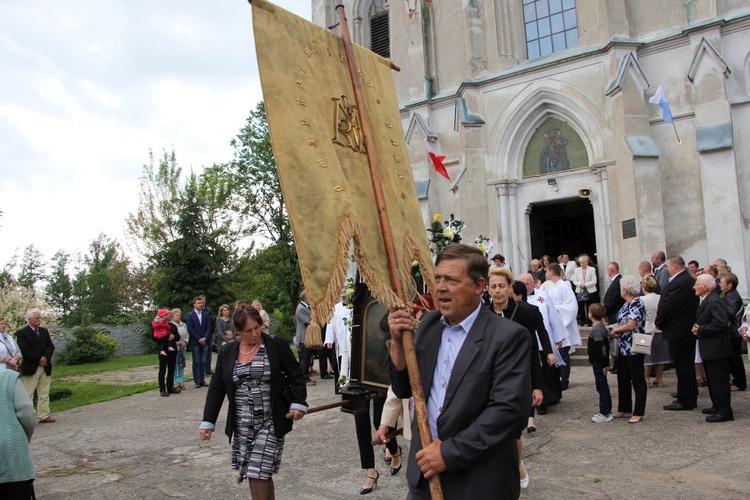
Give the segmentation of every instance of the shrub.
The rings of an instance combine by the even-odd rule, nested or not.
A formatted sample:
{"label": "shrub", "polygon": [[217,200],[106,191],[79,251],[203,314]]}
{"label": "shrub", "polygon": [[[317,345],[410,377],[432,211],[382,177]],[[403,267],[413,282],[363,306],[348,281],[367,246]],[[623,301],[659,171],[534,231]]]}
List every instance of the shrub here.
{"label": "shrub", "polygon": [[50,401],[58,401],[65,398],[71,397],[73,394],[72,390],[65,388],[55,389],[50,390],[49,397]]}
{"label": "shrub", "polygon": [[274,335],[284,339],[291,343],[293,340],[296,330],[296,321],[293,315],[283,312],[279,310],[275,310],[272,315],[271,319],[273,327],[272,332]]}
{"label": "shrub", "polygon": [[75,327],[72,334],[74,338],[65,345],[62,352],[57,358],[60,363],[65,364],[72,365],[104,361],[113,356],[117,350],[118,342],[107,334],[90,327],[85,328],[79,327]]}

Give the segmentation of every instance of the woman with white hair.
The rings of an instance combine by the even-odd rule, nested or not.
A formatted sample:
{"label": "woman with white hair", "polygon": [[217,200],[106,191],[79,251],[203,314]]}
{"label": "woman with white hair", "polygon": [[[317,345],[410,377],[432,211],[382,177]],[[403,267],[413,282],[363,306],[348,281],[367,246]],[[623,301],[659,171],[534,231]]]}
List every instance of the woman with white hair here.
{"label": "woman with white hair", "polygon": [[[612,415],[616,418],[621,418],[633,413],[628,423],[639,423],[642,419],[645,412],[647,389],[644,373],[644,355],[633,352],[633,333],[645,333],[646,311],[639,295],[641,289],[640,282],[635,276],[629,275],[621,278],[620,283],[620,291],[622,298],[626,301],[617,315],[618,325],[611,329],[611,337],[618,339],[619,363],[617,375],[618,385],[618,411]],[[631,386],[635,396],[635,404],[633,405]]]}
{"label": "woman with white hair", "polygon": [[[578,259],[580,267],[576,268],[573,274],[572,280],[579,303],[578,320],[580,326],[586,325],[591,326],[591,322],[588,318],[588,306],[593,303],[598,302],[597,289],[597,277],[595,268],[591,264],[590,257],[586,254],[581,254]],[[580,298],[579,294],[583,292],[588,292],[588,298],[584,299]]]}

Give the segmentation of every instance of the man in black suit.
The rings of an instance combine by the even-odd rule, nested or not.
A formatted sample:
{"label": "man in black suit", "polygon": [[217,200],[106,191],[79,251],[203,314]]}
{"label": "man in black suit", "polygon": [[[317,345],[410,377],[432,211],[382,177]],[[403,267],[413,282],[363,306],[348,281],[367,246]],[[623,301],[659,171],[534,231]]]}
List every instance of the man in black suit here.
{"label": "man in black suit", "polygon": [[695,354],[696,338],[692,331],[699,301],[693,290],[695,282],[686,269],[684,259],[680,256],[674,256],[667,261],[667,268],[670,276],[668,284],[663,290],[660,300],[655,320],[655,325],[657,329],[662,331],[663,339],[668,340],[677,378],[677,398],[672,404],[664,406],[665,410],[678,411],[694,409],[697,405],[698,388],[695,373]]}
{"label": "man in black suit", "polygon": [[606,272],[610,280],[610,284],[605,294],[603,302],[606,312],[606,317],[608,324],[613,325],[617,324],[617,314],[625,303],[625,302],[620,293],[620,282],[621,276],[618,262],[610,262],[607,266]]}
{"label": "man in black suit", "polygon": [[664,291],[669,283],[670,274],[667,266],[665,252],[658,250],[653,252],[651,259],[652,267],[653,265],[652,272],[659,286],[660,291]]}
{"label": "man in black suit", "polygon": [[26,317],[28,322],[27,326],[16,332],[17,343],[23,356],[21,380],[29,398],[32,402],[35,390],[38,397],[36,413],[38,420],[42,423],[51,423],[56,421],[50,416],[49,399],[49,393],[52,369],[51,359],[54,352],[54,346],[48,330],[40,326],[42,321],[41,311],[35,308],[27,312]]}
{"label": "man in black suit", "polygon": [[210,348],[210,340],[213,333],[209,314],[202,309],[205,305],[200,296],[196,296],[193,300],[194,309],[188,313],[186,324],[189,336],[189,340],[188,344],[191,350],[192,355],[193,379],[196,388],[209,386],[205,381],[205,376],[208,366],[208,355]]}
{"label": "man in black suit", "polygon": [[695,294],[700,297],[700,304],[692,331],[699,340],[701,356],[706,374],[709,392],[713,407],[702,410],[704,414],[708,414],[705,421],[711,423],[730,421],[734,420],[731,405],[730,379],[732,348],[729,334],[727,306],[723,301],[712,277],[706,274],[697,277],[694,287]]}
{"label": "man in black suit", "polygon": [[207,358],[205,375],[213,375],[213,372],[211,368],[212,364],[212,359],[213,345],[219,339],[214,339],[214,335],[215,329],[216,318],[211,308],[207,306],[206,299],[205,295],[200,295],[201,303],[202,307],[201,310],[209,315],[209,322],[211,334],[207,351]]}
{"label": "man in black suit", "polygon": [[733,353],[731,358],[732,386],[732,391],[743,391],[747,389],[747,379],[741,350],[742,346],[742,336],[739,331],[741,324],[741,319],[744,313],[744,307],[742,298],[736,289],[738,285],[738,278],[734,273],[729,273],[720,278],[720,287],[723,300],[727,307],[729,326],[730,340],[732,345]]}
{"label": "man in black suit", "polygon": [[[653,293],[661,295],[661,288],[659,283],[656,279],[652,272],[652,267],[650,261],[642,261],[639,265],[638,270],[641,277],[642,281],[649,277],[653,277],[656,282],[656,287]],[[641,291],[641,296],[643,295],[643,291]]]}
{"label": "man in black suit", "polygon": [[[437,255],[434,296],[438,309],[423,315],[415,336],[415,349],[424,392],[432,441],[426,448],[422,447],[419,429],[415,421],[407,468],[408,499],[430,499],[427,479],[439,474],[445,498],[473,498],[514,499],[520,496],[519,464],[516,439],[526,425],[531,406],[530,355],[530,338],[522,326],[495,314],[480,303],[487,279],[488,264],[484,253],[476,248],[460,244],[450,244]],[[389,319],[391,339],[392,388],[398,397],[407,398],[412,395],[401,331],[412,330],[412,319],[405,306],[391,308]]]}

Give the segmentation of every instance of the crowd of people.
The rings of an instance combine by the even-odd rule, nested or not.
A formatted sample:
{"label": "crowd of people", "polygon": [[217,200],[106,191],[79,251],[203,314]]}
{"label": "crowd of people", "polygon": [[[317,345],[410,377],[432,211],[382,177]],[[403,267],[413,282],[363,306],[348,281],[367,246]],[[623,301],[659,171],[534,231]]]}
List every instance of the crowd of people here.
{"label": "crowd of people", "polygon": [[[663,406],[664,411],[689,411],[697,408],[698,386],[707,386],[712,405],[701,410],[709,424],[734,420],[730,394],[748,389],[741,351],[744,342],[750,343],[749,318],[737,289],[739,280],[722,258],[702,268],[697,263],[659,251],[637,265],[638,275],[622,276],[617,261],[606,264],[607,286],[599,286],[594,262],[585,253],[572,259],[563,254],[553,263],[546,255],[531,262],[529,270],[516,277],[500,254],[492,258],[492,267],[479,248],[455,243],[444,248],[435,260],[435,293],[421,298],[419,307],[393,306],[380,325],[391,334],[387,344],[391,381],[387,398],[374,398],[373,422],[369,411],[355,416],[361,463],[367,477],[359,494],[372,493],[380,477],[371,440],[371,423],[393,476],[406,464],[409,498],[430,498],[429,482],[438,475],[447,498],[474,496],[484,498],[487,491],[499,492],[497,498],[516,498],[531,480],[523,462],[523,434],[537,432],[536,416],[559,404],[570,383],[571,349],[583,345],[582,330],[587,332],[587,350],[600,407],[590,420],[598,424],[621,418],[634,425],[646,418],[648,387],[664,387],[663,370],[674,367],[677,380],[673,403]],[[253,498],[274,498],[273,474],[279,469],[286,434],[307,412],[307,387],[316,383],[310,378],[315,351],[305,341],[311,319],[309,299],[303,290],[296,312],[297,327],[294,342],[299,352],[299,361],[286,341],[268,334],[269,318],[259,301],[220,305],[215,317],[203,296],[197,296],[183,323],[181,309],[159,309],[152,323],[158,353],[160,394],[165,397],[185,390],[186,352],[191,349],[194,388],[208,387],[199,438],[210,440],[224,400],[230,401],[225,432],[231,443],[232,466],[238,473],[237,482],[248,480]],[[12,428],[0,438],[0,454],[12,448],[21,451],[12,475],[0,475],[0,497],[32,499],[34,472],[26,450],[35,422],[55,422],[49,411],[49,390],[54,346],[47,330],[41,326],[41,311],[34,309],[27,314],[28,325],[11,337],[0,317],[0,401],[8,401],[14,416],[1,416]],[[343,299],[323,331],[325,346],[317,351],[321,379],[335,379],[334,388],[349,378],[352,311]],[[420,369],[430,435],[423,446],[415,411],[402,334],[416,329],[414,349]],[[392,434],[400,417],[404,421],[406,438],[413,437],[407,458]],[[616,373],[617,409],[613,404],[607,374]],[[211,379],[212,352],[216,352],[215,374]],[[37,396],[35,416],[32,399]]]}

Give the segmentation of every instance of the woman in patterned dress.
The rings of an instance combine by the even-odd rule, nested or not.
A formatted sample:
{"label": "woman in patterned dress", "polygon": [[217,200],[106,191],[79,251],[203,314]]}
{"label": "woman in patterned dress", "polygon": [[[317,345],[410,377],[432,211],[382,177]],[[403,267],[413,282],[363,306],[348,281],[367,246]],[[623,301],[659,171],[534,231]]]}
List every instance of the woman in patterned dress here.
{"label": "woman in patterned dress", "polygon": [[276,498],[272,476],[279,468],[285,436],[292,428],[293,422],[303,417],[307,410],[305,382],[299,364],[286,341],[277,337],[273,338],[261,331],[263,321],[258,311],[245,301],[237,305],[233,317],[233,323],[240,341],[225,344],[219,349],[216,373],[211,379],[199,432],[200,440],[210,439],[225,396],[230,400],[225,432],[232,443],[232,468],[239,471],[237,482],[248,479],[253,500]]}
{"label": "woman in patterned dress", "polygon": [[[611,337],[618,339],[619,359],[617,376],[618,384],[618,411],[612,415],[616,418],[621,418],[633,412],[628,423],[637,423],[641,421],[645,411],[647,392],[644,370],[644,355],[632,351],[632,333],[645,333],[646,313],[645,307],[639,297],[640,283],[635,276],[623,276],[620,281],[621,295],[626,302],[617,314],[618,325],[611,329]],[[635,402],[633,406],[632,392],[635,392]]]}

